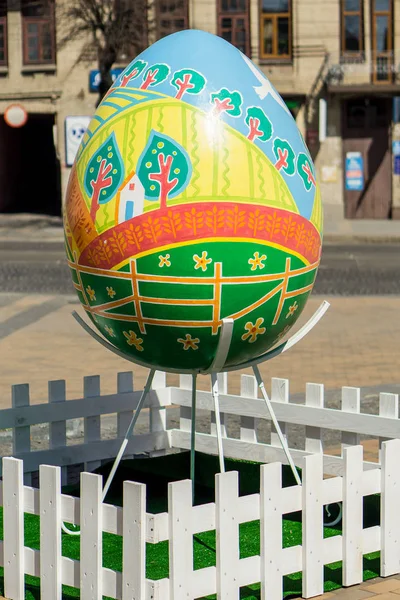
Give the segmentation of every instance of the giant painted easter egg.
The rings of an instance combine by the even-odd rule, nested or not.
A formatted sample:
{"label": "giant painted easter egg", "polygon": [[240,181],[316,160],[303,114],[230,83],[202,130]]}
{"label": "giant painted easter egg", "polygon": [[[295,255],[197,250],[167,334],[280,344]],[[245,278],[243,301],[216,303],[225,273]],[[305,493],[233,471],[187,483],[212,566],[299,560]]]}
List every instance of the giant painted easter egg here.
{"label": "giant painted easter egg", "polygon": [[118,78],[96,111],[83,139],[70,177],[65,208],[65,233],[68,258],[74,285],[87,315],[110,343],[139,362],[162,369],[205,370],[211,365],[217,349],[223,318],[234,319],[233,334],[225,367],[237,366],[267,351],[287,333],[302,312],[314,282],[320,257],[322,220],[321,201],[312,160],[292,116],[273,86],[241,52],[219,37],[191,29],[163,38],[138,56]]}

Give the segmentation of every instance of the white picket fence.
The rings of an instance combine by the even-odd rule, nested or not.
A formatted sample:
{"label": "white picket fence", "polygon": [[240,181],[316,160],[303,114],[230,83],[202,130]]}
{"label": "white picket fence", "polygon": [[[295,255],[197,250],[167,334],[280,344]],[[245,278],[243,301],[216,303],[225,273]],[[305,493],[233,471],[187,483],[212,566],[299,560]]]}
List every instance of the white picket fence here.
{"label": "white picket fence", "polygon": [[[24,573],[40,577],[42,600],[60,600],[62,584],[80,588],[80,600],[101,600],[102,595],[125,600],[191,600],[215,593],[219,599],[232,600],[239,597],[239,588],[261,581],[261,599],[266,600],[281,600],[283,595],[283,576],[302,570],[302,595],[306,599],[323,593],[324,565],[343,560],[343,586],[361,583],[363,576],[363,554],[381,550],[381,576],[400,573],[400,547],[398,533],[400,526],[400,470],[398,466],[400,439],[383,443],[382,468],[363,470],[362,446],[344,449],[344,476],[324,479],[322,454],[303,457],[302,486],[282,487],[280,462],[261,466],[261,492],[257,494],[239,497],[237,472],[216,475],[216,503],[192,507],[191,481],[181,481],[169,484],[168,513],[146,514],[145,485],[126,481],[123,490],[123,508],[101,503],[102,479],[97,474],[81,473],[81,499],[61,495],[60,467],[40,466],[40,490],[23,486],[23,462],[13,458],[3,458],[3,478],[0,495],[4,513],[4,541],[0,543],[0,562],[4,569],[6,598],[24,600]],[[145,580],[146,542],[155,543],[169,539],[169,578],[156,581]],[[193,570],[193,534],[216,529],[216,566]],[[102,531],[123,536],[123,573],[102,568]],[[239,524],[260,519],[261,545],[260,555],[239,559]],[[80,562],[61,555],[61,521],[73,522],[81,527]],[[302,510],[302,545],[282,549],[282,514]],[[323,505],[343,501],[343,535],[323,539]],[[381,493],[381,525],[363,529],[363,496]],[[40,515],[40,551],[24,547],[24,512]]]}
{"label": "white picket fence", "polygon": [[[41,464],[61,466],[64,483],[68,465],[83,463],[86,471],[92,471],[104,461],[114,458],[142,391],[134,391],[132,372],[118,373],[116,394],[101,395],[100,376],[84,377],[82,398],[66,401],[66,382],[62,380],[48,382],[49,393],[47,402],[31,405],[28,384],[12,386],[12,408],[0,411],[0,431],[8,429],[12,440],[12,455],[24,461],[25,484],[31,484],[31,473],[36,472]],[[290,402],[289,383],[287,379],[272,378],[270,392],[273,407],[285,435],[289,424],[304,425],[304,450],[292,448],[295,463],[300,467],[303,456],[323,452],[322,430],[341,431],[341,448],[358,444],[361,435],[379,437],[380,445],[385,439],[400,439],[399,399],[397,394],[383,393],[379,395],[379,415],[360,413],[361,395],[359,388],[342,387],[340,409],[324,408],[324,385],[307,383],[303,404]],[[258,424],[269,417],[264,401],[258,398],[258,389],[254,376],[242,375],[240,395],[228,394],[228,378],[226,373],[219,376],[221,413],[224,452],[227,457],[252,460],[264,463],[276,461],[286,462],[277,434],[272,430],[270,443],[261,443],[258,438]],[[166,373],[157,372],[146,404],[147,430],[140,435],[134,435],[129,442],[125,456],[146,453],[154,456],[176,449],[189,449],[191,425],[191,376],[180,376],[180,387],[166,386]],[[198,390],[197,409],[209,412],[212,424],[209,431],[196,434],[196,449],[204,453],[218,454],[211,392]],[[32,428],[42,424],[48,426],[48,449],[35,449],[31,448]],[[82,443],[67,444],[67,424],[77,419],[83,420],[83,432]],[[324,454],[324,473],[334,475],[343,473],[343,457]],[[101,433],[101,418],[105,415],[116,415],[116,426],[113,435],[103,440]],[[167,428],[167,410],[171,405],[180,406],[179,427]],[[228,423],[232,415],[241,420],[238,438],[228,435]],[[365,468],[375,468],[377,464],[365,461]]]}
{"label": "white picket fence", "polygon": [[[28,386],[13,386],[13,408],[0,411],[0,427],[12,430],[14,458],[4,458],[0,494],[4,515],[4,538],[0,545],[0,565],[4,567],[5,595],[12,600],[24,599],[24,573],[40,577],[42,600],[61,599],[61,584],[79,588],[81,600],[98,600],[103,595],[124,600],[164,600],[197,599],[216,592],[219,599],[232,600],[238,598],[241,587],[261,581],[262,600],[282,600],[284,575],[302,571],[302,597],[307,598],[323,593],[323,565],[343,560],[343,586],[361,583],[363,574],[362,555],[381,550],[381,576],[400,573],[400,513],[399,509],[400,493],[398,396],[391,394],[380,395],[380,415],[360,414],[360,389],[343,387],[341,410],[323,408],[324,392],[322,385],[308,384],[304,404],[290,404],[288,380],[273,379],[271,389],[273,406],[285,432],[286,423],[305,424],[305,450],[293,450],[295,461],[303,470],[301,486],[282,487],[280,461],[284,458],[274,431],[269,444],[258,442],[257,421],[268,418],[264,402],[258,398],[254,377],[242,376],[240,395],[228,395],[226,375],[220,379],[225,456],[269,463],[261,466],[261,493],[239,497],[237,472],[216,475],[216,503],[192,507],[191,481],[180,481],[169,485],[168,513],[146,514],[145,486],[132,482],[124,482],[123,509],[101,503],[102,478],[92,473],[81,473],[81,499],[61,495],[61,486],[68,465],[84,462],[89,470],[115,455],[140,393],[133,391],[132,374],[120,373],[117,394],[101,396],[99,377],[85,378],[84,398],[65,402],[65,382],[49,382],[49,403],[30,405]],[[179,448],[188,448],[190,443],[190,378],[181,377],[180,387],[165,387],[165,377],[158,373],[148,400],[149,416],[148,431],[131,439],[127,451],[128,455],[147,452],[156,454]],[[151,582],[145,578],[146,542],[154,544],[169,539],[169,578]],[[193,534],[216,529],[216,566],[193,570]],[[123,536],[123,573],[102,568],[102,531]],[[239,524],[260,519],[261,543],[260,555],[239,559]],[[81,526],[80,562],[61,555],[61,524],[64,520]],[[282,549],[282,515],[302,510],[302,545]],[[343,535],[323,539],[323,505],[343,502]],[[40,551],[24,547],[24,512],[40,515]],[[381,518],[380,525],[363,529],[363,497],[380,493]],[[342,456],[323,455],[320,428],[342,430]],[[381,443],[380,463],[363,462],[363,448],[357,444],[360,434],[380,436]],[[30,427],[49,422],[49,450],[30,450]],[[81,444],[67,445],[67,420],[84,418],[84,438]],[[196,434],[196,450],[216,454],[215,428],[212,423],[210,432]],[[100,416],[117,413],[116,439],[101,440]],[[167,428],[167,406],[180,405],[180,427]],[[240,434],[238,438],[228,437],[228,415],[240,416]],[[198,408],[212,412],[211,392],[198,391]],[[39,468],[40,489],[24,486],[32,473]],[[337,476],[324,479],[324,472]]]}

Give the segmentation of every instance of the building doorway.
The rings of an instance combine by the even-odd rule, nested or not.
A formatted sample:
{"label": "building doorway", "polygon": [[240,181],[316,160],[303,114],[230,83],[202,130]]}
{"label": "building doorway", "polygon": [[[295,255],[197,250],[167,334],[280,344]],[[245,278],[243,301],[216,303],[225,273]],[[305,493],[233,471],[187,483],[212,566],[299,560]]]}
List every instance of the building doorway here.
{"label": "building doorway", "polygon": [[346,160],[355,153],[359,156],[363,169],[362,177],[363,183],[355,189],[346,189],[346,172],[344,176],[345,180],[344,191],[346,218],[383,219],[391,218],[392,192],[392,171],[390,141],[391,110],[392,102],[390,98],[378,97],[367,97],[363,98],[354,98],[343,103],[343,158],[344,170],[346,171]]}
{"label": "building doorway", "polygon": [[0,117],[0,212],[15,213],[31,213],[57,216],[61,216],[61,175],[60,164],[56,154],[53,138],[53,129],[55,118],[53,114],[29,114],[27,122],[23,127],[17,128],[9,127],[4,120]]}

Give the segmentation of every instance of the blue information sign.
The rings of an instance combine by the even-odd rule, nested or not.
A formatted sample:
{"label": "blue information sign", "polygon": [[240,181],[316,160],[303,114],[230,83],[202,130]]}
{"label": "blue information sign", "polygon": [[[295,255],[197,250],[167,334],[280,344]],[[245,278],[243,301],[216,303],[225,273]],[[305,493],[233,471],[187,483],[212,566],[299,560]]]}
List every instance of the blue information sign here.
{"label": "blue information sign", "polygon": [[396,175],[400,175],[400,155],[396,155],[395,157],[394,155],[394,174]]}
{"label": "blue information sign", "polygon": [[400,140],[397,140],[392,142],[392,147],[393,155],[395,156],[400,155]]}
{"label": "blue information sign", "polygon": [[364,179],[363,158],[361,152],[348,152],[346,155],[345,171],[346,185],[346,190],[357,191],[362,191],[364,188]]}
{"label": "blue information sign", "polygon": [[[89,91],[92,92],[98,92],[98,86],[100,82],[100,71],[98,70],[91,70],[89,73]],[[118,68],[116,69],[112,69],[111,72],[112,81],[114,82],[124,69],[122,68]]]}

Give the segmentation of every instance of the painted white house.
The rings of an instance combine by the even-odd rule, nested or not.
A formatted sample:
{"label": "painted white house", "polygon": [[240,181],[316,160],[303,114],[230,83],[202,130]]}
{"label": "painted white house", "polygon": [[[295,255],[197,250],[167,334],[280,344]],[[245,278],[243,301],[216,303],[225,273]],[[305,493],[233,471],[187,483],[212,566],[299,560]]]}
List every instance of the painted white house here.
{"label": "painted white house", "polygon": [[125,181],[119,195],[118,218],[118,222],[120,223],[130,219],[143,213],[144,207],[144,188],[137,175],[133,172]]}

